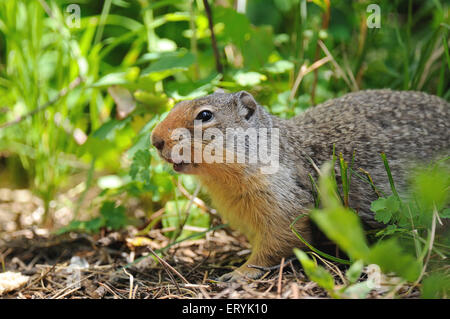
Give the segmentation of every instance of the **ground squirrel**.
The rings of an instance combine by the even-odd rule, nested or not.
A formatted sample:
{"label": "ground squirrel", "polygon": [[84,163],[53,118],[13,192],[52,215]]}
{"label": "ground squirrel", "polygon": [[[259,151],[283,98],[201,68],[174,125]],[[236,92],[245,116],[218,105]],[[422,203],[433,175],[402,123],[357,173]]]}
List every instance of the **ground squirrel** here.
{"label": "ground squirrel", "polygon": [[[384,192],[389,193],[389,184],[380,153],[386,153],[397,187],[402,188],[405,184],[405,169],[409,160],[428,160],[437,154],[450,155],[450,104],[445,100],[422,92],[381,90],[367,90],[345,95],[310,108],[294,118],[284,119],[272,115],[256,102],[252,95],[244,91],[229,94],[217,93],[190,101],[183,101],[177,104],[152,132],[151,140],[163,159],[173,164],[177,172],[195,175],[210,195],[214,206],[229,224],[247,236],[252,246],[252,252],[247,262],[236,270],[221,277],[222,280],[234,280],[243,276],[256,278],[262,274],[261,270],[249,267],[247,265],[272,266],[280,262],[281,258],[292,255],[292,249],[302,245],[288,226],[298,215],[312,206],[313,201],[312,188],[308,174],[317,177],[314,166],[320,166],[331,159],[334,145],[336,154],[342,153],[346,161],[350,161],[355,151],[354,169],[361,168],[369,172],[375,184]],[[212,162],[200,155],[201,163],[194,161],[194,154],[197,149],[203,150],[213,141],[223,141],[216,136],[230,129],[246,129],[252,128],[257,130],[257,144],[264,128],[271,132],[278,131],[278,144],[274,143],[279,153],[276,172],[261,173],[260,168],[268,164],[249,154],[256,142],[247,136],[244,141],[245,162],[230,161]],[[350,187],[349,205],[356,210],[364,223],[370,226],[377,226],[369,205],[377,196],[369,185],[357,178],[353,178]],[[295,226],[306,240],[311,240],[311,231],[308,219],[301,219]],[[198,125],[202,132],[214,128],[213,134],[196,145],[195,129]],[[178,152],[184,159],[174,158],[174,148],[182,142],[188,142],[191,149],[178,147]],[[224,145],[223,154],[209,150],[210,155],[224,155],[239,147],[237,143],[230,148]],[[184,133],[173,136],[176,129],[183,129]],[[270,132],[265,142],[276,134]],[[339,171],[336,166],[336,175],[339,180]]]}

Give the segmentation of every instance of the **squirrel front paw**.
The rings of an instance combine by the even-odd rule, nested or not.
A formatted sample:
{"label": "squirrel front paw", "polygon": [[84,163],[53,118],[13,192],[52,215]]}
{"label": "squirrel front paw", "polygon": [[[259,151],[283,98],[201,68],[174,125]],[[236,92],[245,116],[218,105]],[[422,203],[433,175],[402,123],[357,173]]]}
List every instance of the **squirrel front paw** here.
{"label": "squirrel front paw", "polygon": [[246,264],[231,272],[225,274],[221,276],[217,279],[217,281],[224,282],[235,282],[240,280],[257,279],[263,275],[264,271],[257,269],[248,267]]}

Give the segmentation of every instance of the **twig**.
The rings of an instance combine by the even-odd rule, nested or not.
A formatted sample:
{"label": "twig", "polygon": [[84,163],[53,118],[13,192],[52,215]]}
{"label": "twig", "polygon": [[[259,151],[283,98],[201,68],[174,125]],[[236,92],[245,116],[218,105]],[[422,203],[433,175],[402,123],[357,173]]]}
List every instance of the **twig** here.
{"label": "twig", "polygon": [[435,237],[436,225],[436,221],[438,214],[436,207],[434,203],[433,212],[432,223],[431,227],[430,240],[427,255],[421,272],[418,278],[411,287],[408,292],[411,292],[413,288],[417,286],[420,282],[425,274],[426,269],[428,265],[432,251]]}
{"label": "twig", "polygon": [[[94,276],[96,274],[94,273],[93,273],[80,280],[73,283],[67,286],[67,287],[60,291],[55,294],[54,296],[50,297],[50,299],[58,299],[64,292],[68,290],[74,286],[77,286],[81,284],[81,282],[85,281],[85,280],[90,278]],[[76,288],[79,289],[80,287]]]}
{"label": "twig", "polygon": [[203,260],[191,269],[186,275],[188,278],[191,273],[192,273],[206,262],[209,258],[211,254],[211,251],[208,251],[208,255],[207,256],[203,258]]}
{"label": "twig", "polygon": [[123,270],[129,277],[129,286],[130,284],[129,293],[129,299],[134,299],[133,296],[134,276],[127,272],[125,268],[123,268]]}
{"label": "twig", "polygon": [[268,267],[261,266],[249,264],[247,267],[256,269],[264,271],[270,271],[279,269],[281,266],[285,267],[284,266],[293,261],[296,260],[296,257],[292,257],[283,262],[283,265],[279,264],[274,266]]}
{"label": "twig", "polygon": [[[330,16],[330,0],[324,0],[323,4],[327,7],[326,8],[323,14],[323,17],[321,29],[323,30],[327,30],[328,28]],[[318,79],[318,69],[314,69],[314,76],[311,93],[311,101],[312,105],[315,105],[315,96]],[[317,60],[319,57],[319,53],[320,53],[319,49],[319,45],[317,42],[316,47],[315,58],[313,59]]]}
{"label": "twig", "polygon": [[199,183],[196,188],[194,192],[194,193],[190,199],[186,208],[184,212],[185,216],[185,217],[182,222],[178,228],[176,233],[173,237],[173,241],[174,241],[180,236],[189,217],[192,205],[195,198],[197,198],[197,196],[200,190],[201,186]]}
{"label": "twig", "polygon": [[99,282],[98,283],[99,285],[103,287],[110,292],[116,297],[122,299],[124,298],[122,296],[117,294],[114,290],[105,283]]}
{"label": "twig", "polygon": [[55,269],[58,264],[58,263],[60,260],[62,255],[60,255],[52,266],[47,271],[32,282],[28,285],[24,287],[22,287],[19,291],[19,292],[27,288],[31,287],[38,282],[42,280],[50,273]]}
{"label": "twig", "polygon": [[[343,69],[341,68],[332,55],[325,45],[320,39],[318,42],[325,55],[331,58],[331,61],[334,66],[343,79],[349,87],[351,89],[354,91],[358,91],[358,86],[356,82],[351,83]],[[350,78],[353,79],[353,77]]]}
{"label": "twig", "polygon": [[322,174],[319,168],[311,157],[305,153],[304,154],[313,167],[316,171],[318,175],[318,176],[322,176]]}
{"label": "twig", "polygon": [[61,295],[54,299],[61,299],[70,294],[80,289],[81,287],[82,286],[77,286],[79,287],[76,287],[68,291],[62,295]]}
{"label": "twig", "polygon": [[[198,287],[203,296],[207,299],[211,299],[211,297],[208,293],[204,287],[204,285],[199,285]],[[210,287],[208,286],[207,286],[208,288]]]}
{"label": "twig", "polygon": [[[164,260],[158,256],[154,250],[150,247],[147,247],[150,251],[164,267],[167,273],[173,278],[170,273],[166,270],[168,269],[174,273],[179,277],[180,277],[185,284],[190,284],[188,280],[181,275],[178,271]],[[177,286],[179,290],[179,287],[175,280],[174,279],[174,282]]]}
{"label": "twig", "polygon": [[217,72],[222,74],[223,72],[223,67],[220,61],[220,57],[219,52],[217,47],[217,43],[214,31],[213,29],[214,27],[210,5],[209,6],[208,0],[203,0],[203,2],[206,14],[208,19],[209,27],[211,35],[211,40],[215,59]]}
{"label": "twig", "polygon": [[280,263],[279,275],[278,279],[278,283],[277,290],[278,298],[281,298],[281,289],[283,269],[285,261],[285,258],[283,257]]}
{"label": "twig", "polygon": [[38,107],[32,111],[24,115],[17,117],[15,120],[1,124],[0,125],[0,129],[2,129],[19,123],[27,118],[28,118],[46,109],[50,106],[55,103],[61,98],[65,96],[70,90],[72,90],[81,84],[82,80],[82,79],[79,75],[77,78],[70,83],[68,87],[62,89],[57,95],[57,96],[49,101]]}
{"label": "twig", "polygon": [[419,90],[422,89],[430,72],[431,68],[431,67],[435,61],[439,59],[444,52],[444,47],[439,47],[439,43],[440,42],[436,41],[435,48],[434,47],[433,52],[431,55],[428,59],[425,65],[424,70],[422,74],[418,84],[417,87]]}
{"label": "twig", "polygon": [[297,284],[295,282],[291,282],[292,299],[299,299],[299,290]]}
{"label": "twig", "polygon": [[216,214],[215,210],[212,209],[208,207],[204,201],[197,197],[195,197],[188,192],[183,186],[181,183],[177,182],[177,187],[180,191],[186,198],[190,200],[193,199],[193,203],[201,209],[206,212],[213,216],[217,217]]}
{"label": "twig", "polygon": [[189,15],[190,17],[189,21],[190,29],[192,30],[192,34],[190,40],[190,47],[195,59],[194,66],[194,76],[195,80],[198,80],[199,76],[198,54],[197,39],[197,34],[195,19],[194,4],[194,0],[190,0],[189,3]]}
{"label": "twig", "polygon": [[295,96],[297,92],[299,86],[304,76],[313,71],[317,69],[326,63],[332,60],[332,58],[328,56],[327,56],[323,58],[319,60],[318,60],[308,67],[307,68],[305,64],[301,66],[301,67],[297,76],[290,94],[289,99],[292,100]]}

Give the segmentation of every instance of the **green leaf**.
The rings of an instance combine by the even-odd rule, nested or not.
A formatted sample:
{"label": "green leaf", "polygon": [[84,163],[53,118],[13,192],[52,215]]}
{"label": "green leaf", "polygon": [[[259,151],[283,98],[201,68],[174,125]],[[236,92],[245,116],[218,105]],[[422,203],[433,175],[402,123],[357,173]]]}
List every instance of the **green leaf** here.
{"label": "green leaf", "polygon": [[132,178],[132,179],[136,179],[138,173],[145,169],[148,173],[148,170],[150,165],[151,155],[148,149],[143,149],[145,150],[139,150],[134,154],[132,162],[129,173]]}
{"label": "green leaf", "polygon": [[307,256],[308,255],[299,249],[294,248],[294,252],[296,256],[301,263],[303,268],[309,279],[317,283],[321,287],[331,292],[334,288],[334,279],[332,275],[325,269],[317,264]]}
{"label": "green leaf", "polygon": [[83,231],[84,230],[90,233],[98,233],[101,228],[105,226],[105,221],[103,218],[99,217],[97,217],[85,222],[84,223]]}
{"label": "green leaf", "polygon": [[121,206],[116,206],[114,202],[110,201],[105,201],[102,206],[100,210],[100,215],[104,218],[106,227],[114,230],[118,230],[128,225],[128,219],[125,213],[125,207]]}
{"label": "green leaf", "polygon": [[447,208],[445,209],[439,214],[440,218],[450,218],[450,208]]}
{"label": "green leaf", "polygon": [[142,71],[142,77],[148,77],[154,81],[158,81],[163,79],[180,71],[186,71],[194,63],[195,59],[193,54],[185,50],[181,50],[176,52],[166,52],[161,54],[160,58]]}
{"label": "green leaf", "polygon": [[246,36],[250,31],[250,23],[246,15],[239,13],[235,10],[231,8],[227,8],[220,6],[214,6],[214,17],[215,23],[223,23],[224,29],[222,33],[218,34],[218,37],[222,37],[226,42],[230,42],[234,43],[237,47],[241,49],[243,48]]}
{"label": "green leaf", "polygon": [[118,120],[112,119],[106,122],[95,131],[92,135],[94,137],[101,140],[108,139],[112,140],[115,136],[116,131],[123,129],[131,120],[132,119],[128,118],[123,120]]}
{"label": "green leaf", "polygon": [[411,255],[403,251],[396,239],[392,238],[393,239],[384,240],[379,242],[372,247],[368,256],[366,259],[367,263],[380,265],[381,270],[385,273],[394,272],[398,275],[411,282],[415,281],[419,277],[421,270],[421,263]]}
{"label": "green leaf", "polygon": [[262,26],[258,27],[253,27],[250,34],[250,38],[246,40],[243,48],[242,49],[242,53],[244,57],[244,65],[248,68],[255,70],[259,70],[263,65],[265,65],[274,47],[273,40],[273,35],[272,28],[268,26]]}
{"label": "green leaf", "polygon": [[450,186],[450,170],[444,166],[436,165],[432,167],[421,169],[417,172],[413,179],[412,186],[414,195],[418,200],[422,208],[428,211],[432,211],[434,206],[439,210],[445,207],[450,200],[450,194],[449,190]]}
{"label": "green leaf", "polygon": [[87,140],[82,146],[80,149],[80,153],[83,154],[87,153],[94,157],[98,158],[103,156],[109,152],[110,151],[115,149],[115,143],[109,140],[104,140],[93,136],[89,136]]}
{"label": "green leaf", "polygon": [[318,210],[313,210],[310,215],[312,220],[316,223],[326,236],[335,242],[349,255],[352,260],[365,259],[369,251],[369,249],[359,217],[355,213],[348,209],[341,207]]}
{"label": "green leaf", "polygon": [[324,208],[320,210],[314,209],[310,214],[311,219],[316,223],[326,236],[336,243],[349,255],[352,260],[366,259],[369,249],[361,222],[357,214],[349,209],[343,207],[336,194],[332,178],[330,174],[331,170],[331,163],[328,163],[322,167],[322,174],[319,180],[319,191]]}
{"label": "green leaf", "polygon": [[208,94],[208,92],[212,91],[213,87],[219,85],[221,75],[213,71],[209,76],[198,81],[178,82],[169,82],[166,86],[165,90],[168,95],[176,100],[180,100],[197,98]]}
{"label": "green leaf", "polygon": [[353,284],[354,283],[360,278],[363,268],[364,264],[362,260],[358,260],[350,266],[346,273],[346,277],[349,281],[349,282]]}
{"label": "green leaf", "polygon": [[70,232],[81,232],[94,233],[98,233],[101,228],[105,226],[105,221],[102,217],[97,217],[90,220],[86,221],[73,220],[66,226],[59,229],[56,233],[58,235]]}
{"label": "green leaf", "polygon": [[347,298],[358,299],[362,299],[367,298],[367,296],[373,288],[371,287],[373,287],[372,283],[368,281],[364,281],[364,282],[357,283],[349,286],[343,291],[342,296]]}
{"label": "green leaf", "polygon": [[398,214],[400,207],[400,203],[397,197],[393,195],[386,198],[382,197],[376,200],[371,203],[371,209],[375,214],[375,218],[376,220],[385,224],[389,223],[396,214]]}
{"label": "green leaf", "polygon": [[92,84],[92,87],[108,87],[114,85],[126,85],[131,83],[130,78],[130,72],[119,72],[115,73],[110,73],[101,78],[96,82]]}
{"label": "green leaf", "polygon": [[142,90],[138,90],[134,92],[134,98],[139,102],[144,104],[148,106],[148,111],[152,111],[158,113],[162,110],[166,110],[168,102],[168,98],[164,95],[151,93]]}
{"label": "green leaf", "polygon": [[425,278],[422,282],[421,289],[421,298],[428,299],[433,299],[448,298],[450,295],[450,275],[442,273],[434,273]]}
{"label": "green leaf", "polygon": [[267,65],[263,68],[268,72],[274,74],[281,74],[291,70],[294,68],[294,63],[291,62],[286,60],[279,60],[274,63]]}
{"label": "green leaf", "polygon": [[242,72],[240,71],[236,73],[233,78],[239,85],[244,86],[253,86],[258,84],[262,81],[266,79],[266,76],[260,73],[256,72]]}

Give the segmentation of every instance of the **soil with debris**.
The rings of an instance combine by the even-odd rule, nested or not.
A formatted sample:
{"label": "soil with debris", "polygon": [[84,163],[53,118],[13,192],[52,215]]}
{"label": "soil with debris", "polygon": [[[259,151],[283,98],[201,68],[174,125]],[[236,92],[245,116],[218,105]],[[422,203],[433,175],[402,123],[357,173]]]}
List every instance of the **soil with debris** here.
{"label": "soil with debris", "polygon": [[[278,269],[267,272],[261,279],[230,283],[222,283],[212,280],[234,269],[244,262],[250,252],[250,247],[246,239],[227,229],[220,229],[209,232],[201,239],[183,241],[164,250],[167,245],[172,244],[163,229],[155,229],[142,236],[137,236],[137,229],[131,226],[120,232],[104,232],[94,235],[79,234],[73,233],[56,236],[32,223],[39,211],[40,203],[28,193],[12,194],[15,200],[5,201],[5,191],[0,190],[0,259],[1,271],[17,272],[30,277],[25,285],[1,296],[1,298],[40,298],[47,299],[112,298],[116,299],[129,298],[151,299],[190,298],[330,298],[327,292],[306,277],[298,262],[291,260]],[[336,283],[343,283],[345,269],[332,263],[328,262],[324,265],[335,275]],[[12,224],[16,217],[13,212],[21,212],[22,227]],[[383,294],[374,291],[368,296],[372,298],[385,298]],[[406,296],[412,298],[418,298],[418,291],[414,290]],[[155,252],[164,251],[156,257]],[[20,207],[25,204],[31,207]],[[396,293],[401,295],[401,290]]]}

